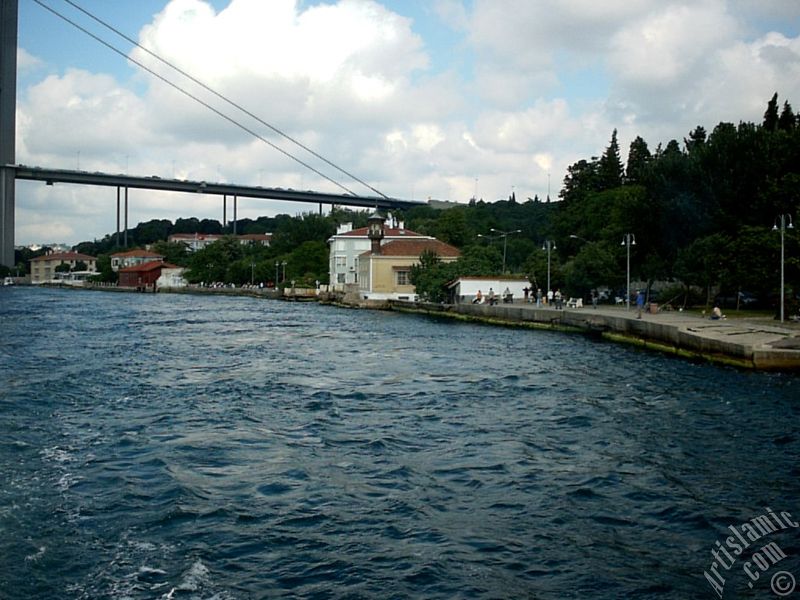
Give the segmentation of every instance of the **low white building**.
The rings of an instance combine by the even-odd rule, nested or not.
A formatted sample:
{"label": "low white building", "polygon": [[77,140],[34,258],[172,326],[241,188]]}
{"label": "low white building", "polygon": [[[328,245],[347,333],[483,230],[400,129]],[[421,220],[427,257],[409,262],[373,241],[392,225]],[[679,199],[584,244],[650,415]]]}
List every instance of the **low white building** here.
{"label": "low white building", "polygon": [[533,287],[528,278],[494,277],[461,277],[447,285],[450,291],[452,303],[473,303],[480,290],[484,303],[492,291],[498,303],[504,302],[506,293],[510,293],[513,302],[523,302],[525,297],[525,287],[530,291]]}
{"label": "low white building", "polygon": [[[359,284],[359,256],[371,249],[371,242],[368,236],[368,227],[353,229],[351,223],[340,224],[337,229],[337,233],[328,239],[329,249],[329,278],[331,289],[335,291],[343,291],[346,284]],[[389,226],[383,229],[382,245],[398,240],[411,239],[424,240],[433,240],[433,237],[422,235],[406,229],[402,222],[391,222]]]}
{"label": "low white building", "polygon": [[181,267],[166,267],[161,269],[161,274],[157,280],[156,283],[157,288],[176,288],[188,286],[188,283],[184,276],[185,269]]}

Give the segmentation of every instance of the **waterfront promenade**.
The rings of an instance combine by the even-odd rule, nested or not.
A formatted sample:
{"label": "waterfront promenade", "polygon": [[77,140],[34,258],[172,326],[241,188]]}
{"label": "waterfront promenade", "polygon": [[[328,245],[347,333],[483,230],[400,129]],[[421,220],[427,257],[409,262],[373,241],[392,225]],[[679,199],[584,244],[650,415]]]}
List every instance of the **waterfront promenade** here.
{"label": "waterfront promenade", "polygon": [[714,320],[687,312],[663,311],[654,314],[644,313],[638,318],[638,310],[613,307],[592,308],[588,307],[557,310],[553,308],[537,307],[533,304],[499,304],[492,306],[483,304],[431,305],[416,305],[393,303],[393,308],[400,310],[419,310],[434,314],[450,314],[457,317],[488,322],[514,324],[595,333],[614,341],[625,342],[685,357],[709,360],[713,362],[760,370],[785,370],[800,371],[800,325],[760,319],[734,318]]}

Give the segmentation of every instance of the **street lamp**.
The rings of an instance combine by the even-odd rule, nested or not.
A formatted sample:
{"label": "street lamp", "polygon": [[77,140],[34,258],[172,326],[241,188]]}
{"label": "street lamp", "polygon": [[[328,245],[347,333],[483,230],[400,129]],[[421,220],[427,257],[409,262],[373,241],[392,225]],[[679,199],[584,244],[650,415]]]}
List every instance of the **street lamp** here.
{"label": "street lamp", "polygon": [[574,234],[570,234],[569,237],[573,239],[577,239],[582,241],[586,243],[589,243],[589,241],[582,237]]}
{"label": "street lamp", "polygon": [[626,246],[627,252],[627,272],[626,303],[626,310],[630,310],[630,248],[632,245],[636,245],[635,236],[631,233],[625,233],[621,245]]}
{"label": "street lamp", "polygon": [[[781,296],[780,301],[780,321],[784,323],[784,289],[785,285],[784,272],[784,238],[786,229],[793,229],[793,225],[791,215],[787,214],[781,214],[776,217],[775,223],[772,229],[774,231],[780,230],[781,237],[781,241],[780,284],[780,292]],[[780,229],[778,226],[778,221],[780,221]]]}
{"label": "street lamp", "polygon": [[521,230],[505,231],[498,230],[494,228],[492,228],[489,230],[495,233],[504,240],[503,251],[503,260],[502,273],[505,274],[506,259],[507,247],[507,237],[512,234],[521,233]]}
{"label": "street lamp", "polygon": [[[284,261],[281,262],[277,261],[275,263],[276,274],[275,279],[275,287],[277,288],[278,283],[285,281],[285,271],[287,263]],[[281,266],[283,270],[282,275],[279,282],[279,273],[280,273],[279,269]]]}
{"label": "street lamp", "polygon": [[547,288],[546,293],[549,293],[551,286],[551,250],[555,250],[556,248],[555,242],[552,240],[547,240],[543,243],[542,250],[547,250]]}

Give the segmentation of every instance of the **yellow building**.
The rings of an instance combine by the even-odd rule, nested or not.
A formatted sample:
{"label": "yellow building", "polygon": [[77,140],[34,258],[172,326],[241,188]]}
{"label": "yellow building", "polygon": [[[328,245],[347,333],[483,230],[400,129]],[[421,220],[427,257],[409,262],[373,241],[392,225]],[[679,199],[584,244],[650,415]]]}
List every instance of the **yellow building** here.
{"label": "yellow building", "polygon": [[419,263],[420,255],[427,250],[436,253],[442,262],[454,262],[460,255],[460,251],[456,248],[435,239],[406,239],[391,241],[382,245],[374,244],[373,249],[360,255],[358,260],[359,272],[358,284],[360,296],[365,299],[385,300],[389,299],[414,300],[416,296],[414,287],[410,282],[409,277],[412,265]]}
{"label": "yellow building", "polygon": [[74,252],[60,252],[40,256],[30,260],[31,266],[31,283],[37,284],[53,282],[59,279],[56,275],[56,267],[65,263],[73,271],[78,263],[85,263],[85,271],[96,272],[96,258],[91,256]]}

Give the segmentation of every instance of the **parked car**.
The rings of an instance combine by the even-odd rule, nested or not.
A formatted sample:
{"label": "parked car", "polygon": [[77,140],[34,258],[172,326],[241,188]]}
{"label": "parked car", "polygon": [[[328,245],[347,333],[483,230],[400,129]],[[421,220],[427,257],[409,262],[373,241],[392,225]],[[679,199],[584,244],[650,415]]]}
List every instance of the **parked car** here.
{"label": "parked car", "polygon": [[759,300],[754,294],[744,291],[740,291],[732,294],[721,294],[715,297],[714,303],[722,308],[736,308],[737,306],[741,308],[753,308],[758,304]]}

